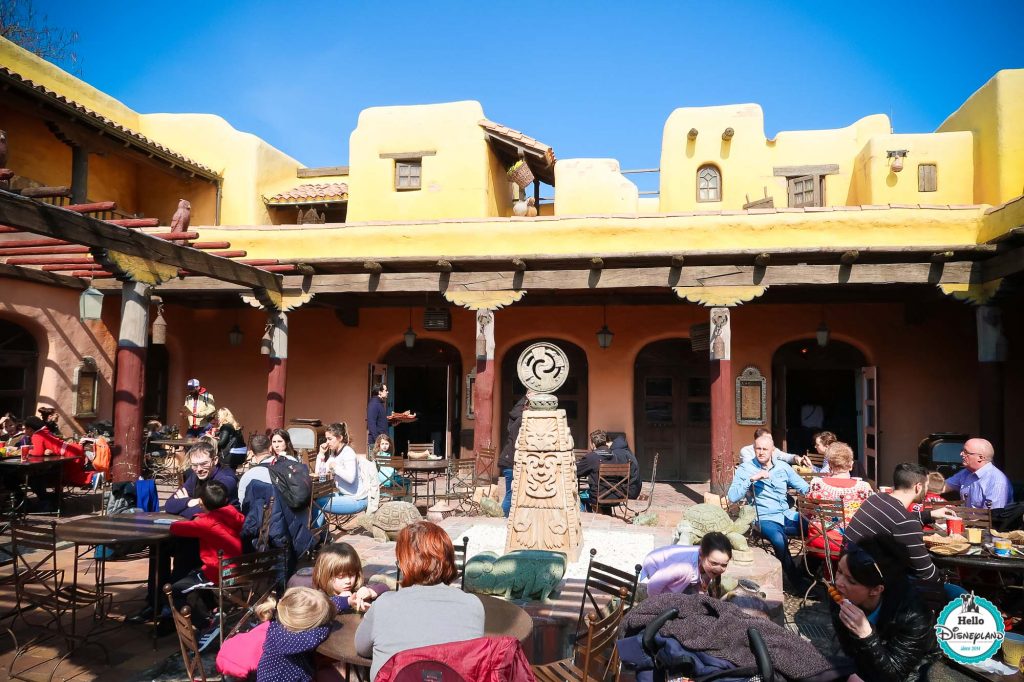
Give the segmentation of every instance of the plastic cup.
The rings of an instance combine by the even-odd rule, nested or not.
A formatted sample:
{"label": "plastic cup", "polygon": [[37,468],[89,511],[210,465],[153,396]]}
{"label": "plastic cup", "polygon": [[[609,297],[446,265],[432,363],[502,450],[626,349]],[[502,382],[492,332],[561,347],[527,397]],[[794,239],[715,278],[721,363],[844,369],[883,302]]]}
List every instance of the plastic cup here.
{"label": "plastic cup", "polygon": [[956,534],[963,535],[964,531],[963,519],[948,518],[947,521],[947,534],[952,535]]}
{"label": "plastic cup", "polygon": [[1008,538],[994,538],[993,545],[995,555],[1002,557],[1010,557],[1012,544]]}
{"label": "plastic cup", "polygon": [[973,544],[980,544],[982,541],[982,529],[975,527],[971,527],[966,529],[967,537],[969,542]]}
{"label": "plastic cup", "polygon": [[23,460],[27,460],[30,456],[31,446],[23,445],[21,448],[21,455]]}

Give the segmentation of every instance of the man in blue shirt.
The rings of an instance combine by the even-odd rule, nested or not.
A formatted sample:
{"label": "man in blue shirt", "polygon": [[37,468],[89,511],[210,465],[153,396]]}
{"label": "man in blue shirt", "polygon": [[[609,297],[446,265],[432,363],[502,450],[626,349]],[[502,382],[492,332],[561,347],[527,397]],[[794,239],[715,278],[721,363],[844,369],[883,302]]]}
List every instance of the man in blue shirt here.
{"label": "man in blue shirt", "polygon": [[809,484],[792,470],[789,465],[774,458],[775,447],[772,436],[766,433],[757,438],[754,443],[754,459],[741,463],[737,469],[728,492],[728,500],[734,504],[745,498],[753,487],[755,494],[758,526],[761,533],[770,543],[784,570],[784,574],[797,589],[806,581],[789,554],[787,536],[799,536],[801,521],[797,512],[789,508],[787,494],[790,487],[802,494],[807,492]]}
{"label": "man in blue shirt", "polygon": [[386,401],[388,393],[388,389],[386,385],[378,383],[373,385],[367,408],[368,452],[372,450],[378,436],[383,433],[389,433],[389,429],[386,411]]}
{"label": "man in blue shirt", "polygon": [[1012,488],[1007,476],[992,464],[995,450],[989,441],[979,438],[972,438],[965,443],[961,455],[964,468],[946,480],[945,491],[958,491],[967,507],[983,509],[997,509],[1005,507],[1013,501]]}

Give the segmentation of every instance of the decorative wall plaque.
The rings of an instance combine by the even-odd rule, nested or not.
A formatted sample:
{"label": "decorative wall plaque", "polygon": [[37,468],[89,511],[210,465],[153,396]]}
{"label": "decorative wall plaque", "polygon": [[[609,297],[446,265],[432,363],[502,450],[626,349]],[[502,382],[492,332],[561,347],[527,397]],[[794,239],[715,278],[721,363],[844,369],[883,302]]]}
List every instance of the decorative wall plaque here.
{"label": "decorative wall plaque", "polygon": [[518,377],[525,387],[537,393],[529,398],[529,404],[532,409],[541,409],[552,410],[557,408],[557,398],[552,394],[564,384],[568,376],[569,365],[567,357],[563,351],[552,343],[538,342],[524,349],[517,362]]}
{"label": "decorative wall plaque", "polygon": [[86,356],[75,370],[75,416],[84,418],[96,416],[98,384],[98,371],[97,366],[93,358]]}
{"label": "decorative wall plaque", "polygon": [[751,365],[746,367],[736,379],[735,391],[736,395],[736,420],[739,425],[766,425],[766,380],[757,367]]}

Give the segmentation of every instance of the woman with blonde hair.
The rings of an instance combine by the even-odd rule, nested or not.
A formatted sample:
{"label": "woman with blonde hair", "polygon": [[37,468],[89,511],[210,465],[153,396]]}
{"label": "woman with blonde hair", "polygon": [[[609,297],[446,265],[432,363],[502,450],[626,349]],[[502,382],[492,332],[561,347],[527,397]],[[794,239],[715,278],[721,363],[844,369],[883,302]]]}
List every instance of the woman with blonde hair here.
{"label": "woman with blonde hair", "polygon": [[399,532],[396,547],[396,557],[402,577],[401,590],[380,595],[366,614],[355,633],[355,648],[359,655],[372,658],[370,679],[374,679],[387,661],[397,653],[419,647],[475,639],[484,635],[484,612],[482,603],[475,595],[466,593],[457,587],[448,585],[457,575],[452,541],[446,532],[434,523],[419,521],[406,526]]}
{"label": "woman with blonde hair", "polygon": [[227,463],[233,469],[237,469],[244,461],[247,453],[242,428],[229,408],[222,407],[217,410],[215,422],[218,426],[216,437],[219,456],[220,461]]}

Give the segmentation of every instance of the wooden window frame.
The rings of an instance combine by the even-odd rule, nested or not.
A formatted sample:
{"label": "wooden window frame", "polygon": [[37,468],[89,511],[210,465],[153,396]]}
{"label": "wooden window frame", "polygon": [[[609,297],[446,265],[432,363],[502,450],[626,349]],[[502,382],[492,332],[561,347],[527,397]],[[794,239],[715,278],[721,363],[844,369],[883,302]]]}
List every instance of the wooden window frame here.
{"label": "wooden window frame", "polygon": [[[923,163],[918,165],[918,192],[937,192],[937,163]],[[931,182],[928,182],[929,178],[925,175],[927,167],[932,169],[930,178]]]}
{"label": "wooden window frame", "polygon": [[[699,203],[713,203],[722,201],[723,191],[723,179],[721,169],[714,164],[702,164],[697,170],[696,177],[696,201]],[[701,174],[706,170],[713,171],[717,177],[717,198],[701,198],[702,189],[701,184],[702,179]],[[709,188],[704,191],[711,191]]]}
{"label": "wooden window frame", "polygon": [[[825,184],[824,180],[825,176],[821,174],[806,174],[808,175],[793,176],[787,177],[787,185],[788,207],[791,208],[814,207],[821,207],[825,206]],[[795,183],[800,182],[808,181],[809,179],[812,183],[811,194],[811,203],[803,202],[799,204],[796,200]],[[805,191],[800,191],[801,195],[805,194]]]}
{"label": "wooden window frame", "polygon": [[[419,191],[422,187],[422,157],[395,159],[394,182],[395,190],[400,192],[411,191]],[[416,184],[403,186],[401,183],[403,179],[402,170],[416,168],[418,172],[415,174]],[[414,176],[410,173],[403,178],[410,181]]]}

